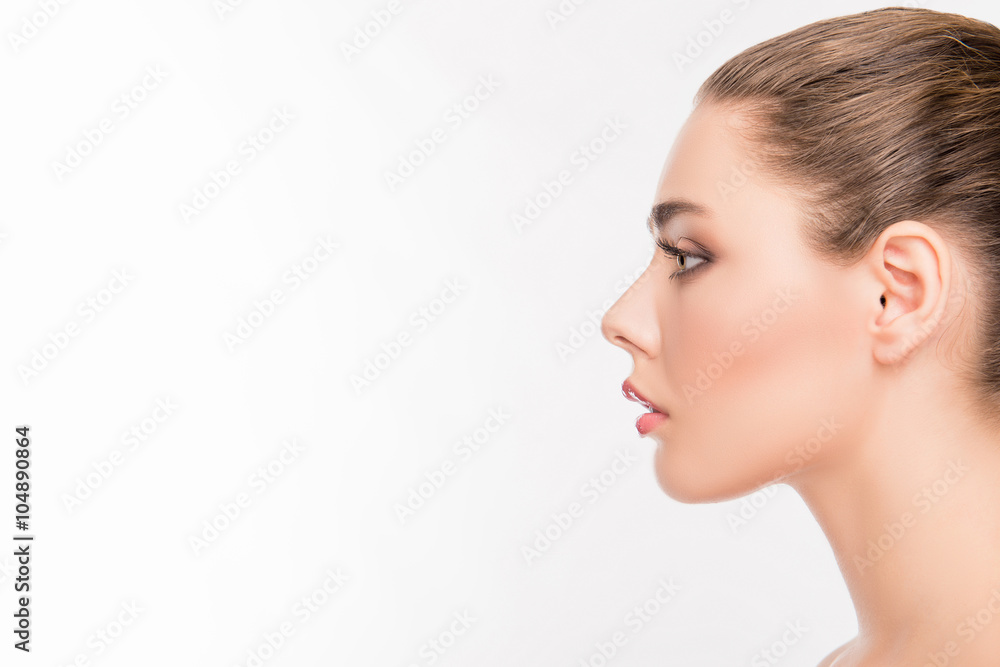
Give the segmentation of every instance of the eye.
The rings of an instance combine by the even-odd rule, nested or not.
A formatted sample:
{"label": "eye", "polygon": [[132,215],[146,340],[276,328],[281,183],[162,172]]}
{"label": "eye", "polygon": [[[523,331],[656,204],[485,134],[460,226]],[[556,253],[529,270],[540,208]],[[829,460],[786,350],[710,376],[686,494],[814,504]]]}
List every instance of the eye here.
{"label": "eye", "polygon": [[[705,259],[694,255],[690,255],[686,254],[681,251],[676,256],[676,260],[678,267],[681,271],[681,272],[689,270],[694,267],[689,266],[691,260],[695,260],[699,262],[707,261]],[[698,267],[698,264],[694,265]]]}
{"label": "eye", "polygon": [[[668,278],[672,281],[673,277],[689,274],[709,262],[709,258],[701,255],[682,250],[661,239],[657,239],[656,245],[662,249],[666,255],[674,257],[679,270],[671,274]],[[691,266],[691,260],[696,260],[695,264]]]}

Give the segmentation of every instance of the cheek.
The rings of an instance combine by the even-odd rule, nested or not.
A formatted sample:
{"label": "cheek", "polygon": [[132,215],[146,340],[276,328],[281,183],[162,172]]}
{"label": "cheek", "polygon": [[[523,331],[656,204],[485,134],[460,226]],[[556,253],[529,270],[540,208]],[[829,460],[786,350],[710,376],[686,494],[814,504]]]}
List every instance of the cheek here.
{"label": "cheek", "polygon": [[679,499],[715,500],[746,494],[785,472],[792,472],[788,457],[798,444],[808,441],[830,415],[837,412],[838,376],[853,355],[843,347],[852,343],[837,322],[840,314],[830,309],[816,306],[815,291],[785,283],[752,292],[745,290],[727,299],[712,299],[687,308],[684,319],[674,329],[673,347],[664,347],[671,368],[666,371],[676,406],[657,452],[657,475],[665,491]]}
{"label": "cheek", "polygon": [[803,289],[786,285],[738,290],[690,291],[679,296],[673,307],[677,321],[661,323],[662,330],[670,332],[664,347],[664,356],[669,367],[666,371],[678,414],[701,411],[730,392],[743,392],[745,400],[756,398],[746,394],[750,384],[762,382],[782,365],[788,345],[796,345],[809,339],[819,324],[809,313],[802,313]]}

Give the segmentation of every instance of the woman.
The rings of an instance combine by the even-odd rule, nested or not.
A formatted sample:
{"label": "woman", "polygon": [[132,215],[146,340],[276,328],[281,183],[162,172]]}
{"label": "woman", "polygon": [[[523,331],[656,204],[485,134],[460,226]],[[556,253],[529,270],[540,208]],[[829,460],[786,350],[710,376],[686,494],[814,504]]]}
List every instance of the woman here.
{"label": "woman", "polygon": [[603,318],[603,336],[632,355],[634,368],[622,391],[651,410],[636,421],[639,432],[656,440],[655,469],[660,487],[681,502],[715,502],[743,496],[777,481],[792,486],[804,499],[831,543],[856,608],[859,635],[824,659],[821,666],[1000,666],[1000,30],[987,23],[931,10],[891,8],[821,21],[752,47],[726,63],[704,83],[664,165],[648,226],[662,252]]}

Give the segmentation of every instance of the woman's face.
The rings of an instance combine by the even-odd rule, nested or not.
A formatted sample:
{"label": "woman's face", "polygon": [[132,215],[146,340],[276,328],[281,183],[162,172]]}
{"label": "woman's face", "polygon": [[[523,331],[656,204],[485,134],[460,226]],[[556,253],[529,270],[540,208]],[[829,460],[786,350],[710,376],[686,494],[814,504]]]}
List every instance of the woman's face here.
{"label": "woman's face", "polygon": [[[804,245],[799,233],[800,212],[789,191],[765,180],[749,163],[740,140],[731,130],[741,118],[714,106],[697,107],[680,132],[664,166],[653,204],[684,200],[704,209],[702,213],[679,207],[653,236],[694,255],[710,256],[708,261],[691,256],[682,262],[658,249],[645,272],[603,317],[603,336],[632,355],[635,370],[629,379],[638,393],[670,416],[647,435],[658,442],[654,463],[659,484],[669,496],[684,502],[720,501],[749,493],[778,478],[830,461],[849,430],[857,425],[870,394],[871,352],[864,347],[866,324],[880,303],[860,274],[819,261]],[[684,265],[690,273],[671,276]]]}

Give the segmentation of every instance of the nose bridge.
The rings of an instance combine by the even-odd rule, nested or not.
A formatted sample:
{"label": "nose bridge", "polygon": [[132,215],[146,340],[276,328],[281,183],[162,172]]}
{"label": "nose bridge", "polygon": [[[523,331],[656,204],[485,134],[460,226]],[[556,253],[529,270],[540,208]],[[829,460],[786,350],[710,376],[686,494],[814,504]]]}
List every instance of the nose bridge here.
{"label": "nose bridge", "polygon": [[645,270],[608,310],[602,318],[601,331],[604,338],[613,344],[632,353],[637,346],[650,356],[654,355],[659,343],[658,324],[655,295],[655,275],[658,265],[652,260]]}

